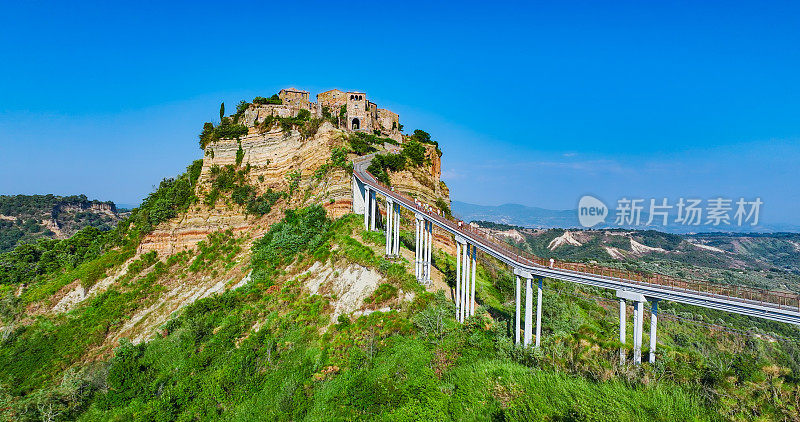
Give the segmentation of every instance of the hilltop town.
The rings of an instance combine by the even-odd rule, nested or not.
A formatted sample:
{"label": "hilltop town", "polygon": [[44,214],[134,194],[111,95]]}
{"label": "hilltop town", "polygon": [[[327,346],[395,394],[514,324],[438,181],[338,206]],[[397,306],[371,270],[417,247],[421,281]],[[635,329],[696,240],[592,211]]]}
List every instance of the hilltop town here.
{"label": "hilltop town", "polygon": [[333,89],[317,94],[317,102],[310,102],[310,92],[293,88],[280,89],[277,98],[256,97],[238,121],[251,128],[268,117],[277,117],[281,118],[296,117],[303,110],[309,111],[311,118],[333,118],[337,120],[339,128],[354,132],[360,132],[387,137],[398,142],[402,140],[401,127],[398,114],[386,109],[380,108],[373,102],[369,100],[365,92],[349,91],[345,92],[338,89]]}

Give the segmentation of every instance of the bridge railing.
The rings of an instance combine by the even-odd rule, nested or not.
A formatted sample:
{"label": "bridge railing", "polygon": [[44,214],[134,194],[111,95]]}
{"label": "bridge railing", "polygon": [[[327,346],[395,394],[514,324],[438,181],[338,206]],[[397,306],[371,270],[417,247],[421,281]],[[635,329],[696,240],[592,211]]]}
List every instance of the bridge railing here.
{"label": "bridge railing", "polygon": [[785,309],[800,311],[800,294],[786,291],[776,291],[743,286],[720,284],[688,277],[680,278],[654,273],[638,272],[591,264],[544,259],[510,244],[487,230],[464,223],[459,225],[457,221],[432,212],[419,204],[410,195],[396,191],[379,181],[368,172],[364,172],[371,184],[377,185],[396,199],[404,200],[405,206],[435,219],[441,224],[449,226],[453,231],[471,234],[472,238],[501,253],[509,259],[517,263],[551,268],[582,274],[591,274],[595,276],[642,286],[654,286],[687,292],[695,292],[737,301],[741,301]]}

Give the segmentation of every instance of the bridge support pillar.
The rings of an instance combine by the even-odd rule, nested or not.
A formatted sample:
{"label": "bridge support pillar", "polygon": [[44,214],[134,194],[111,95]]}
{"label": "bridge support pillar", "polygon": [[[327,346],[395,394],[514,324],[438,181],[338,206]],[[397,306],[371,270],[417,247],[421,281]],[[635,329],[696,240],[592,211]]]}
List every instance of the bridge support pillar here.
{"label": "bridge support pillar", "polygon": [[393,219],[393,223],[395,227],[394,232],[393,247],[394,245],[394,252],[393,252],[396,257],[400,257],[400,243],[399,239],[400,227],[400,208],[398,203],[398,206],[393,206],[394,214]]}
{"label": "bridge support pillar", "polygon": [[420,216],[415,216],[415,277],[419,283],[422,279],[421,270],[422,259],[421,261],[422,253],[422,220]]}
{"label": "bridge support pillar", "polygon": [[416,249],[417,251],[415,260],[417,269],[416,274],[417,280],[422,284],[429,284],[430,282],[432,240],[432,223],[428,222],[420,215],[416,215]]}
{"label": "bridge support pillar", "polygon": [[542,305],[542,298],[543,282],[543,278],[539,277],[538,280],[537,303],[536,318],[536,330],[535,347],[539,348],[541,341],[541,327]]}
{"label": "bridge support pillar", "polygon": [[633,332],[634,354],[633,360],[635,365],[639,365],[642,361],[641,357],[643,324],[644,305],[646,298],[641,294],[628,291],[618,290],[615,295],[620,299],[620,341],[622,344],[620,350],[620,361],[622,365],[625,360],[625,352],[624,347],[626,332],[625,328],[626,310],[626,300],[632,300],[634,303],[634,321]]}
{"label": "bridge support pillar", "polygon": [[476,254],[477,250],[475,246],[476,245],[472,245],[471,268],[472,266],[471,279],[471,290],[469,302],[470,316],[475,316],[475,302],[476,280],[476,273],[477,263]]}
{"label": "bridge support pillar", "polygon": [[367,230],[376,231],[376,211],[377,205],[376,194],[377,192],[371,189],[370,194],[370,209],[371,219],[370,226]]}
{"label": "bridge support pillar", "polygon": [[464,270],[462,274],[461,287],[461,321],[463,322],[469,316],[468,312],[469,308],[468,302],[471,259],[470,247],[472,246],[468,243],[465,243],[463,255],[463,260]]}
{"label": "bridge support pillar", "polygon": [[520,331],[521,329],[520,325],[521,319],[521,305],[520,301],[521,297],[521,286],[520,279],[519,275],[516,275],[515,306],[515,321],[514,325],[515,337],[515,344],[519,346],[520,340]]}
{"label": "bridge support pillar", "polygon": [[391,257],[393,252],[394,235],[393,233],[394,225],[393,221],[394,213],[394,205],[391,199],[387,198],[386,205],[386,219],[384,224],[386,233],[385,251],[386,257]]}
{"label": "bridge support pillar", "polygon": [[533,319],[532,310],[532,279],[526,277],[525,280],[526,289],[525,290],[525,312],[524,335],[524,346],[527,347],[530,345],[532,338],[532,317]]}
{"label": "bridge support pillar", "polygon": [[619,354],[620,364],[623,365],[625,364],[626,356],[626,352],[624,346],[626,342],[626,321],[627,317],[626,313],[626,300],[620,297],[619,302],[619,312],[620,334],[619,338],[621,345],[619,350]]}
{"label": "bridge support pillar", "polygon": [[657,322],[658,306],[658,299],[652,299],[651,302],[651,311],[650,334],[649,363],[655,363],[656,343],[657,338],[656,333]]}
{"label": "bridge support pillar", "polygon": [[369,200],[370,196],[370,190],[366,185],[364,188],[365,195],[364,193],[364,220],[365,230],[369,230],[369,217],[370,211],[369,213],[370,203],[371,201]]}
{"label": "bridge support pillar", "polygon": [[432,240],[432,223],[425,220],[423,220],[425,229],[424,232],[425,246],[423,249],[424,274],[423,281],[426,285],[430,283],[431,269],[431,262]]}
{"label": "bridge support pillar", "polygon": [[455,290],[454,299],[456,314],[456,318],[460,323],[461,296],[460,292],[461,278],[461,255],[462,243],[456,240],[456,269]]}
{"label": "bridge support pillar", "polygon": [[638,365],[642,363],[642,359],[641,355],[642,349],[643,317],[644,309],[643,305],[644,301],[638,301],[635,303],[634,320],[634,364]]}

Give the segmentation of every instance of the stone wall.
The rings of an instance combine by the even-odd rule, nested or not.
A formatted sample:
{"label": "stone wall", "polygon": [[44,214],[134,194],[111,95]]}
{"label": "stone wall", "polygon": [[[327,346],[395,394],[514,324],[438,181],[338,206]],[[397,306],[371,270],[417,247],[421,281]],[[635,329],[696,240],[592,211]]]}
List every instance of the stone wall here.
{"label": "stone wall", "polygon": [[279,97],[285,106],[286,105],[300,109],[310,109],[309,106],[310,102],[309,97],[309,92],[291,88],[289,89],[283,89],[278,93]]}

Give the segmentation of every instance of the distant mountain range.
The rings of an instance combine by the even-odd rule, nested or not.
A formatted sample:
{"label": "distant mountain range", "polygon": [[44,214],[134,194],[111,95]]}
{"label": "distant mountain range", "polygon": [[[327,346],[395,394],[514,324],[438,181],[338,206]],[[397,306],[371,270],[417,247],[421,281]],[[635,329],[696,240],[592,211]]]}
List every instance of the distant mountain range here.
{"label": "distant mountain range", "polygon": [[[486,221],[531,228],[583,228],[579,223],[577,209],[567,210],[554,210],[517,204],[506,204],[495,206],[478,205],[459,201],[452,201],[451,208],[454,215],[465,221]],[[621,228],[643,230],[651,229],[665,232],[682,234],[704,232],[800,232],[800,226],[789,224],[760,224],[756,226],[743,226],[729,225],[721,226],[705,225],[689,226],[672,223],[674,217],[669,218],[669,225],[633,226],[621,226],[613,224],[614,220],[613,210],[609,210],[611,214],[607,219],[606,223],[599,224],[592,228]],[[641,219],[646,222],[649,214],[643,212]]]}

